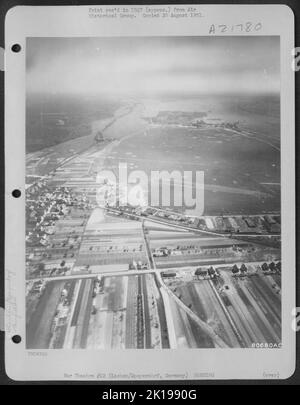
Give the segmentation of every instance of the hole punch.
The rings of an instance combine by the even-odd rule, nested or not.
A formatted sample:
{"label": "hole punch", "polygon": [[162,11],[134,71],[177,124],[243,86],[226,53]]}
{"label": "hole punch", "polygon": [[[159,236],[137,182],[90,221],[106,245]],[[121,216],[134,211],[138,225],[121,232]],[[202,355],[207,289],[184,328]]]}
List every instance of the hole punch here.
{"label": "hole punch", "polygon": [[12,339],[13,343],[18,344],[22,341],[22,339],[20,335],[16,335],[12,336]]}
{"label": "hole punch", "polygon": [[17,44],[13,44],[15,45],[12,45],[11,50],[16,53],[20,52],[21,50],[21,45]]}
{"label": "hole punch", "polygon": [[18,189],[16,189],[12,191],[12,196],[15,198],[19,198],[21,195],[21,191]]}

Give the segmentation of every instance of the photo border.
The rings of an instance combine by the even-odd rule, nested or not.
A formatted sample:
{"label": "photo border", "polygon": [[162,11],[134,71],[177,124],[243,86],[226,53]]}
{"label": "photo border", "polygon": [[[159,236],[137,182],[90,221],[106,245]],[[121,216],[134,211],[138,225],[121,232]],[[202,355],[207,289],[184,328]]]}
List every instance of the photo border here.
{"label": "photo border", "polygon": [[[196,4],[198,3],[189,2],[185,3],[183,2],[179,2],[176,4]],[[121,4],[127,5],[125,4],[130,4],[130,2],[125,2]],[[204,380],[197,380],[197,383],[202,383],[200,382]],[[134,382],[138,383],[141,381],[135,381]],[[168,2],[164,2],[164,4],[168,4]],[[174,4],[177,2],[173,2],[170,4]],[[139,2],[139,4],[142,4],[142,2]],[[145,3],[144,5],[148,4],[149,3]],[[93,2],[89,2],[90,4]],[[273,4],[276,2],[272,2]],[[298,293],[299,295],[299,291],[298,289]],[[218,380],[216,381],[220,381],[222,380]],[[98,1],[97,4],[99,4]],[[153,5],[155,4],[153,3],[152,3]],[[173,383],[175,382],[173,381],[172,381]],[[248,4],[250,3],[249,1]],[[187,349],[190,350],[192,349]],[[233,349],[236,350],[238,349]],[[226,4],[228,4],[227,2]],[[196,350],[198,350],[197,348]],[[244,348],[243,350],[245,350]],[[269,348],[268,350],[270,350]],[[166,382],[165,380],[164,382]],[[53,5],[53,2],[52,3]],[[207,5],[207,2],[206,3]],[[297,141],[297,138],[296,139]],[[107,381],[106,382],[107,384]],[[132,382],[133,384],[133,381]]]}

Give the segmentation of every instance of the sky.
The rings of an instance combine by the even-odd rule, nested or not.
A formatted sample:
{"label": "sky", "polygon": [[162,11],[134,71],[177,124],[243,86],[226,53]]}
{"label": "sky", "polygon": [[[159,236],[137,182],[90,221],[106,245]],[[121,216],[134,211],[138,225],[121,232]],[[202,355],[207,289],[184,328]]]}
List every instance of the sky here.
{"label": "sky", "polygon": [[28,38],[26,46],[27,93],[35,93],[90,94],[114,96],[138,95],[147,96],[170,94],[186,94],[269,93],[280,92],[280,58],[279,37],[246,36],[234,37],[222,36],[224,37],[144,37],[100,38]]}

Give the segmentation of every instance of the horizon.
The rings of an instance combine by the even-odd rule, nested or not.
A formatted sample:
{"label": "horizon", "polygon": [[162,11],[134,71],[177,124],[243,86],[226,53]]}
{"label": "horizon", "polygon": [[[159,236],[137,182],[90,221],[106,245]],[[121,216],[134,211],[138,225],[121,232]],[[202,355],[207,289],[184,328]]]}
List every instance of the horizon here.
{"label": "horizon", "polygon": [[155,98],[180,95],[186,97],[195,97],[209,95],[243,95],[280,94],[280,76],[279,37],[272,36],[260,37],[240,36],[242,37],[142,37],[72,38],[28,38],[26,66],[27,76],[27,94],[51,94],[114,97],[134,97]]}

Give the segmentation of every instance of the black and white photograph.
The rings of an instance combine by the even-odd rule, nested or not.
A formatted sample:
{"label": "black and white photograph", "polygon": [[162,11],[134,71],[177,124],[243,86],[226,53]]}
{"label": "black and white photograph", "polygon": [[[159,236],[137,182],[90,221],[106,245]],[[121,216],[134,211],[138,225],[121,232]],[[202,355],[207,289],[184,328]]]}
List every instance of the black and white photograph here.
{"label": "black and white photograph", "polygon": [[6,194],[5,295],[6,373],[16,380],[103,381],[262,379],[286,379],[294,373],[297,321],[295,290],[295,107],[294,102],[296,55],[293,33],[294,16],[285,5],[175,5],[20,7],[11,10],[6,19],[6,41],[10,50],[6,60],[5,160]]}
{"label": "black and white photograph", "polygon": [[280,44],[278,36],[236,37],[212,37],[72,38],[27,38],[26,82],[26,347],[30,349],[148,349],[281,347],[281,231],[280,198]]}

